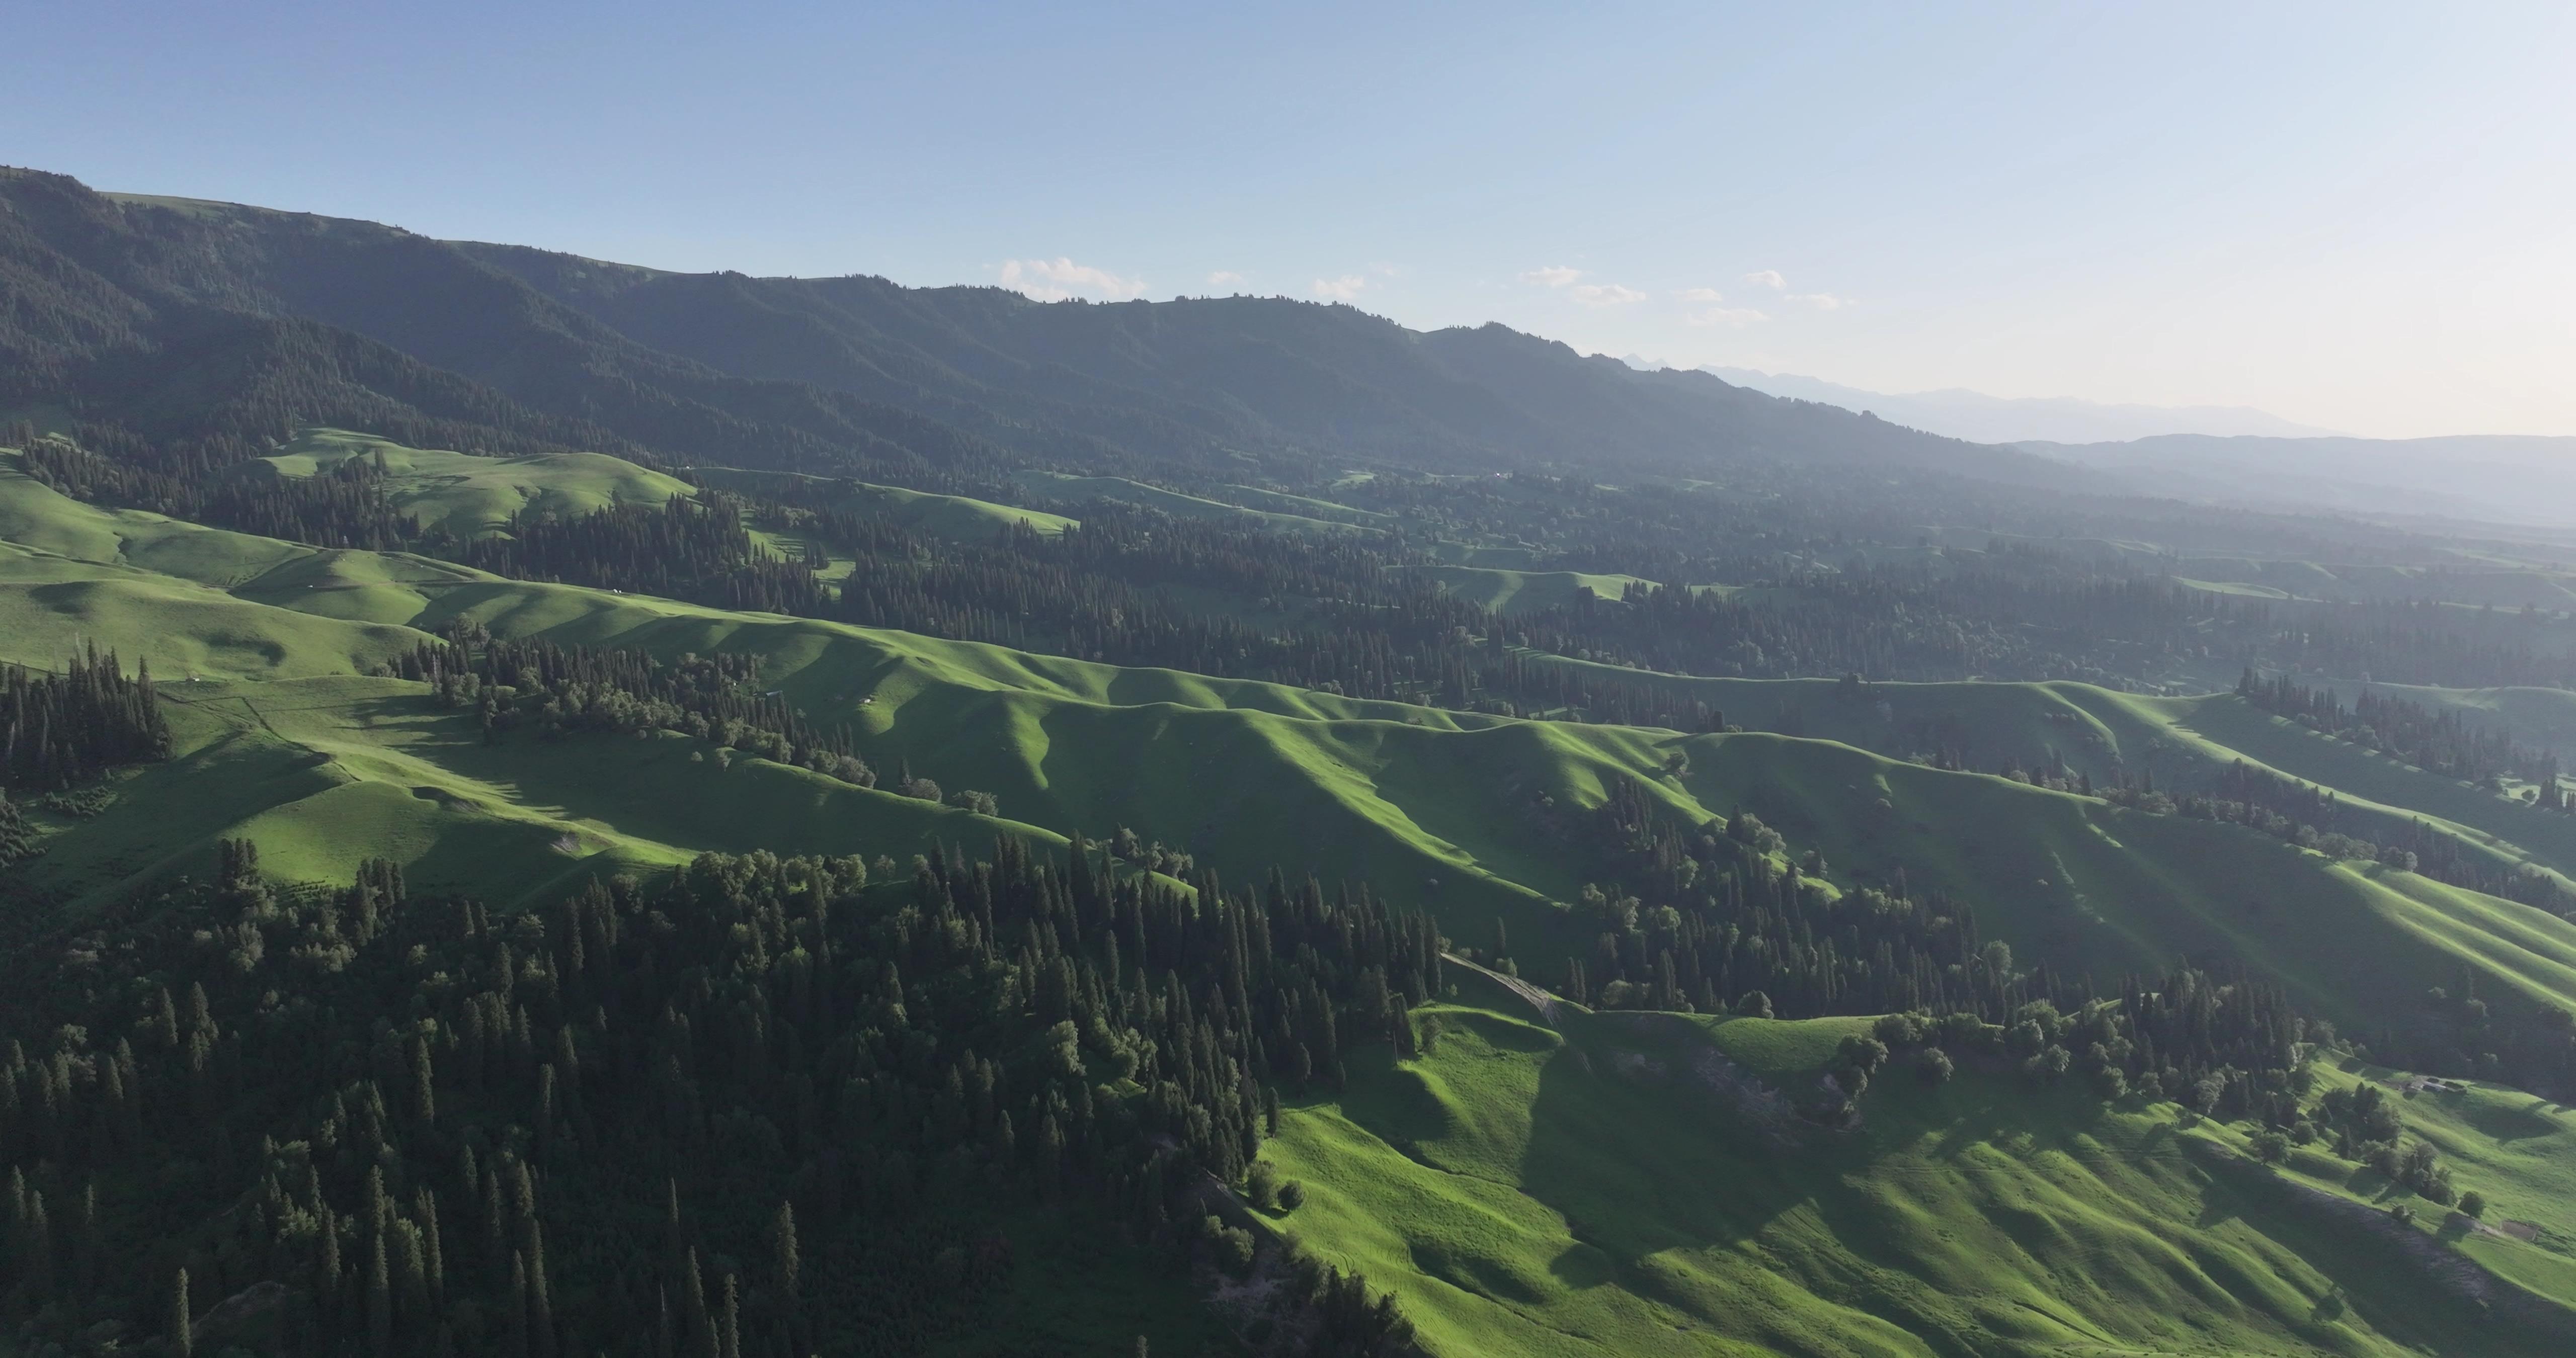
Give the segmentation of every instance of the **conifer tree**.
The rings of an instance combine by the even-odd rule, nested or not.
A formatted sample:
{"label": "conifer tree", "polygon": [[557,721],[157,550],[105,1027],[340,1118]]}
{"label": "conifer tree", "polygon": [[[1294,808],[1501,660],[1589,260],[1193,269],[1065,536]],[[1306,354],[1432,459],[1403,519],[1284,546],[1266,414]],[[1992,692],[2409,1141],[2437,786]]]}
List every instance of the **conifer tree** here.
{"label": "conifer tree", "polygon": [[183,1266],[177,1272],[171,1292],[169,1319],[166,1333],[169,1352],[176,1358],[190,1358],[193,1353],[193,1327],[187,1270]]}

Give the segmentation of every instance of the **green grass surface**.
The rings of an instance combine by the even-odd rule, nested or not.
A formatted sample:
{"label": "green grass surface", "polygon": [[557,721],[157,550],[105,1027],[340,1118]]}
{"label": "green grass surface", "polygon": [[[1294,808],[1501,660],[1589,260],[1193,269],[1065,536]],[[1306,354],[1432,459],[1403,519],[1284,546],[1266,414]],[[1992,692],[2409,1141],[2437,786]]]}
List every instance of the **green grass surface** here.
{"label": "green grass surface", "polygon": [[[1103,837],[1122,824],[1185,847],[1232,878],[1279,868],[1371,882],[1395,901],[1436,911],[1459,937],[1481,936],[1500,915],[1532,961],[1548,966],[1591,942],[1563,907],[1582,887],[1581,850],[1552,838],[1548,808],[1597,805],[1611,780],[1631,779],[1693,822],[1749,808],[1828,857],[1843,882],[1895,872],[1975,902],[1985,932],[2076,973],[2154,972],[2190,957],[2235,956],[2279,981],[2303,1007],[2344,1024],[2377,1021],[2382,997],[2446,983],[2469,961],[2504,989],[2576,1009],[2576,928],[2548,914],[2375,868],[2345,867],[2237,828],[2144,815],[1983,775],[1940,772],[1868,751],[1877,726],[1937,714],[2097,760],[2213,759],[2203,727],[2220,733],[2280,761],[2370,758],[2221,700],[2141,700],[2074,685],[1881,685],[1867,701],[1836,698],[1832,685],[1690,679],[1730,707],[1791,701],[1828,740],[1504,720],[1161,670],[1127,669],[986,646],[498,578],[410,556],[315,549],[76,504],[0,469],[0,620],[0,658],[49,665],[87,638],[151,661],[162,678],[289,679],[358,674],[452,619],[475,619],[500,634],[652,651],[748,653],[813,721],[851,724],[868,759],[889,772],[902,760],[949,789],[989,790],[1025,833]],[[295,699],[301,725],[267,719],[295,749],[328,754],[359,788],[301,792],[273,827],[287,846],[334,844],[352,861],[380,839],[428,862],[455,816],[542,845],[571,832],[598,851],[651,862],[708,847],[810,850],[929,833],[908,805],[782,769],[721,783],[737,814],[676,744],[510,749],[505,767],[362,686],[317,684]],[[201,851],[219,829],[248,823],[225,776],[191,781],[227,803],[221,825],[147,851],[63,849],[57,865],[89,894]],[[2463,821],[2542,814],[2492,797],[2448,809]],[[556,859],[538,854],[510,871],[540,881]],[[150,834],[199,821],[153,812]],[[2395,769],[2387,797],[2425,792]],[[1687,776],[1664,773],[1673,754],[1687,755]]]}
{"label": "green grass surface", "polygon": [[[1791,731],[1902,758],[1958,747],[1974,767],[1993,768],[2008,757],[2029,768],[2060,760],[2068,769],[2106,781],[2120,771],[2170,787],[2203,787],[2224,766],[2236,760],[2330,790],[2383,834],[2418,819],[2452,832],[2470,852],[2504,871],[2526,864],[2576,878],[2576,821],[2302,728],[2226,693],[2154,699],[2075,683],[1875,683],[1856,696],[1825,679],[1757,680],[1668,675],[1534,654],[1531,659],[1703,701],[1750,728]],[[2412,700],[2480,715],[2530,741],[2550,744],[2558,733],[2576,733],[2576,695],[2537,689],[2465,690],[2387,688]]]}
{"label": "green grass surface", "polygon": [[1066,516],[959,496],[930,493],[848,480],[835,480],[796,473],[705,468],[694,470],[712,485],[748,494],[778,493],[788,481],[803,483],[806,489],[828,485],[840,503],[860,512],[888,519],[924,535],[956,541],[988,542],[1016,523],[1053,535],[1079,522]]}
{"label": "green grass surface", "polygon": [[[1118,477],[1073,475],[1028,469],[1014,474],[1017,481],[1037,496],[1073,503],[1103,498],[1147,507],[1182,518],[1234,518],[1254,520],[1274,529],[1327,533],[1372,531],[1383,516],[1270,492],[1248,491],[1246,497],[1291,506],[1287,511],[1238,505],[1192,496]],[[1315,517],[1309,510],[1324,512],[1327,517]]]}
{"label": "green grass surface", "polygon": [[1602,599],[1622,599],[1633,585],[1653,583],[1628,575],[1524,571],[1457,565],[1437,565],[1411,568],[1444,591],[1504,616],[1535,612],[1574,603],[1580,590],[1588,589]]}
{"label": "green grass surface", "polygon": [[1240,485],[1228,485],[1222,489],[1249,507],[1303,518],[1345,523],[1360,527],[1392,529],[1400,523],[1398,516],[1378,511],[1362,509],[1330,501]]}
{"label": "green grass surface", "polygon": [[2550,1336],[2475,1313],[2404,1257],[2351,1244],[2294,1201],[2240,1189],[2180,1144],[2188,1137],[2233,1141],[2221,1130],[2178,1131],[2167,1107],[2106,1109],[2075,1089],[2038,1090],[1971,1070],[1937,1092],[1894,1070],[1872,1086],[1859,1132],[1773,1139],[1688,1073],[1711,1047],[1780,1088],[1803,1088],[1851,1020],[1808,1024],[1571,1013],[1561,1033],[1499,1009],[1457,1005],[1416,1011],[1440,1036],[1424,1059],[1360,1063],[1344,1096],[1291,1109],[1269,1156],[1310,1195],[1282,1224],[1309,1247],[1395,1289],[1435,1355],[1787,1354],[2351,1354],[2544,1352]]}
{"label": "green grass surface", "polygon": [[277,454],[254,461],[244,473],[302,477],[327,472],[349,459],[382,457],[387,472],[386,493],[394,507],[415,517],[425,529],[440,529],[468,539],[500,530],[511,515],[524,511],[569,517],[620,504],[659,505],[674,497],[695,494],[687,483],[605,454],[575,453],[511,457],[485,457],[450,451],[413,449],[365,434],[314,426],[301,431]]}
{"label": "green grass surface", "polygon": [[[2408,1021],[2392,1004],[2475,964],[2490,989],[2576,1009],[2576,928],[2547,914],[2369,865],[2335,864],[2259,835],[1904,761],[1908,741],[1948,728],[2020,758],[2177,775],[2237,756],[2331,784],[2387,815],[2430,815],[2506,857],[2576,862],[2558,819],[2283,724],[2230,698],[2144,699],[2076,685],[1878,685],[1856,699],[1828,683],[1622,677],[1681,686],[1754,725],[1789,717],[1806,738],[1513,721],[561,586],[521,583],[403,554],[327,551],[66,501],[0,463],[0,659],[47,665],[87,639],[151,660],[168,693],[176,757],[112,776],[108,811],[85,821],[37,813],[47,853],[19,871],[73,915],[111,909],[151,882],[211,872],[218,838],[249,836],[277,876],[346,882],[362,857],[395,857],[417,889],[540,902],[586,873],[650,870],[707,850],[896,854],[1016,838],[1045,850],[1125,824],[1188,848],[1234,881],[1274,866],[1356,880],[1477,938],[1501,915],[1534,972],[1590,942],[1559,906],[1581,887],[1580,851],[1551,839],[1542,805],[1592,806],[1621,778],[1693,820],[1751,808],[1853,882],[1895,870],[1957,894],[2022,957],[2104,977],[2231,955],[2347,1028]],[[1860,1133],[1777,1138],[1693,1075],[1714,1054],[1772,1088],[1803,1091],[1858,1019],[1781,1022],[1565,1011],[1557,1031],[1492,984],[1462,975],[1459,1002],[1418,1011],[1439,1038],[1423,1060],[1359,1052],[1347,1093],[1294,1106],[1269,1154],[1312,1195],[1284,1224],[1311,1247],[1398,1291],[1435,1354],[2041,1354],[2543,1352],[2516,1320],[2472,1315],[2413,1264],[2320,1216],[2317,1194],[2376,1205],[2386,1188],[2310,1154],[2276,1177],[2184,1145],[2241,1146],[2241,1135],[1976,1071],[1934,1092],[1893,1071],[1873,1087]],[[362,674],[457,618],[509,635],[678,653],[748,653],[812,720],[851,724],[868,759],[999,796],[998,819],[855,787],[683,738],[507,735],[493,746],[420,685]],[[2409,1098],[2407,1122],[2536,1242],[2425,1223],[2427,1236],[2542,1296],[2576,1297],[2576,1113],[2498,1088]],[[1109,1289],[1052,1336],[1117,1341],[1110,1316],[1186,1300],[1179,1284],[1135,1270],[1064,1285]],[[996,531],[992,505],[901,502],[948,532]],[[2454,699],[2542,723],[2555,702],[2512,692]],[[484,515],[514,492],[469,484],[440,491],[453,515]],[[1036,1334],[1039,1317],[997,1317],[995,1334]]]}
{"label": "green grass surface", "polygon": [[[2436,1147],[2462,1192],[2477,1191],[2489,1201],[2481,1225],[2416,1198],[2369,1169],[2341,1162],[2312,1149],[2294,1156],[2287,1171],[2307,1186],[2379,1208],[2403,1201],[2416,1209],[2421,1227],[2502,1276],[2543,1295],[2576,1304],[2576,1110],[2506,1086],[2447,1080],[2444,1088],[2418,1087],[2402,1073],[2348,1059],[2338,1067],[2321,1066],[2321,1088],[2375,1081],[2392,1091],[2409,1136]],[[2507,1226],[2528,1226],[2535,1239],[2525,1240],[2505,1232]]]}
{"label": "green grass surface", "polygon": [[[2465,689],[2382,684],[2373,684],[2370,691],[2411,701],[2438,711],[2456,711],[2473,724],[2506,732],[2525,744],[2576,750],[2576,692],[2563,689],[2528,687]],[[2355,681],[2323,680],[2324,684],[2337,690],[2348,702],[2362,687]]]}
{"label": "green grass surface", "polygon": [[392,857],[422,890],[469,892],[503,904],[544,897],[578,875],[669,866],[700,852],[772,848],[821,853],[910,854],[944,842],[985,854],[998,834],[1014,835],[1061,852],[1063,840],[1042,830],[837,782],[809,772],[746,757],[723,760],[708,743],[669,733],[646,738],[588,735],[549,741],[519,732],[486,746],[470,714],[440,709],[424,685],[389,679],[339,678],[196,686],[173,698],[176,758],[116,776],[109,813],[63,826],[26,873],[76,911],[109,903],[136,886],[180,873],[207,875],[218,838],[247,836],[260,844],[264,869],[289,880],[346,881],[365,857]]}

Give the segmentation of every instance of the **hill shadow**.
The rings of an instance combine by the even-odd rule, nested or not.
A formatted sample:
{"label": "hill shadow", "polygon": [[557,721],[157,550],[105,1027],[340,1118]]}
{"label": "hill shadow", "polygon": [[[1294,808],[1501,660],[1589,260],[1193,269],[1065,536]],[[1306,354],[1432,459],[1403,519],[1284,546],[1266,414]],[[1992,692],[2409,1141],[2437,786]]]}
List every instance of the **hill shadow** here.
{"label": "hill shadow", "polygon": [[1747,1240],[1779,1215],[1812,1199],[1793,1162],[1749,1129],[1733,1126],[1713,1096],[1676,1085],[1649,1087],[1631,1081],[1652,1078],[1606,1047],[1580,1052],[1569,1046],[1544,1060],[1518,1176],[1522,1193],[1562,1217],[1574,1242],[1552,1259],[1549,1270],[1575,1287],[1611,1284],[1696,1314],[1702,1301],[1682,1294],[1641,1262],[1665,1250],[1718,1248]]}

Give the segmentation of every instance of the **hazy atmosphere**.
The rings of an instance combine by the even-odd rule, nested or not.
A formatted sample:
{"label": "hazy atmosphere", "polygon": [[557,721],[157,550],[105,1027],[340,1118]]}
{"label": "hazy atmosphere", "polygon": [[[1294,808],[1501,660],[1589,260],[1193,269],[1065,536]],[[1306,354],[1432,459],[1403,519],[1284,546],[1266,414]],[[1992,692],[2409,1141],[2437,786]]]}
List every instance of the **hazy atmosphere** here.
{"label": "hazy atmosphere", "polygon": [[2289,422],[2371,437],[2576,431],[2576,256],[2564,247],[2576,196],[2576,17],[2563,5],[1764,7],[792,5],[359,6],[253,3],[37,7],[10,25],[18,102],[6,154],[110,189],[226,198],[670,268],[1008,285],[1041,297],[1154,298],[1238,291],[1343,300],[1419,328],[1497,320],[1596,352],[1791,373],[1892,394],[1956,386],[1995,396],[2260,409]]}
{"label": "hazy atmosphere", "polygon": [[0,232],[0,1358],[2520,1358],[2576,1352],[2576,138],[2576,11],[2538,6],[537,6],[85,5],[11,15]]}

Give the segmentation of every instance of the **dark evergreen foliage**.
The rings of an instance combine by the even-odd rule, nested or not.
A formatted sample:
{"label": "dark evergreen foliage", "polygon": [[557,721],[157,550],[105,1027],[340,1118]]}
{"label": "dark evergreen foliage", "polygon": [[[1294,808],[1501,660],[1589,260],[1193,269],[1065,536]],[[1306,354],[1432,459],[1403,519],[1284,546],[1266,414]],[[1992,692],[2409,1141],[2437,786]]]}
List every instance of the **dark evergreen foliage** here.
{"label": "dark evergreen foliage", "polygon": [[392,676],[431,684],[439,703],[476,710],[488,742],[525,726],[547,739],[581,731],[627,733],[674,731],[775,761],[809,768],[860,786],[874,786],[877,776],[855,752],[847,728],[816,729],[776,693],[758,690],[756,659],[739,655],[688,656],[667,663],[641,651],[561,645],[544,639],[515,642],[495,639],[477,625],[451,628],[444,644],[423,644],[389,668]]}
{"label": "dark evergreen foliage", "polygon": [[124,674],[113,651],[102,654],[93,645],[71,659],[59,674],[0,664],[0,786],[52,792],[86,780],[112,766],[167,758],[171,739],[147,665],[139,666],[131,679]]}
{"label": "dark evergreen foliage", "polygon": [[2474,728],[2455,712],[2436,713],[2413,701],[2370,692],[2366,687],[2348,709],[2333,689],[2300,685],[2286,676],[2263,681],[2249,666],[2237,685],[2236,694],[2264,710],[2374,750],[2383,750],[2426,770],[2500,790],[2505,775],[2530,782],[2546,792],[2550,809],[2566,809],[2566,799],[2558,784],[2559,766],[2553,752],[2524,749],[2499,732]]}
{"label": "dark evergreen foliage", "polygon": [[[1016,1283],[1011,1223],[1031,1205],[1089,1216],[1108,1248],[1192,1253],[1213,1184],[1240,1178],[1263,1136],[1264,1086],[1307,1078],[1335,1084],[1351,1046],[1387,1040],[1396,1002],[1418,1002],[1440,987],[1439,939],[1423,918],[1276,876],[1259,892],[1117,874],[1086,846],[1051,864],[1004,840],[990,863],[933,854],[907,880],[873,885],[859,860],[704,857],[660,883],[592,882],[540,913],[503,917],[474,902],[412,898],[391,864],[371,864],[344,890],[297,888],[266,881],[248,844],[228,844],[215,882],[177,891],[131,921],[82,969],[20,963],[0,1012],[0,1161],[13,1166],[6,1298],[51,1334],[114,1318],[150,1335],[176,1310],[166,1280],[184,1268],[199,1299],[236,1299],[219,1342],[327,1353],[911,1353],[967,1328]],[[1407,1325],[1353,1278],[1301,1263],[1285,1266],[1300,1352],[1361,1355],[1407,1351]],[[76,1228],[51,1224],[72,1201],[87,1202]]]}
{"label": "dark evergreen foliage", "polygon": [[683,599],[719,607],[820,616],[828,612],[831,595],[804,562],[786,562],[753,541],[732,499],[710,492],[702,500],[676,497],[659,507],[619,505],[570,518],[515,514],[500,535],[463,542],[425,541],[420,549],[515,578],[605,587]]}

